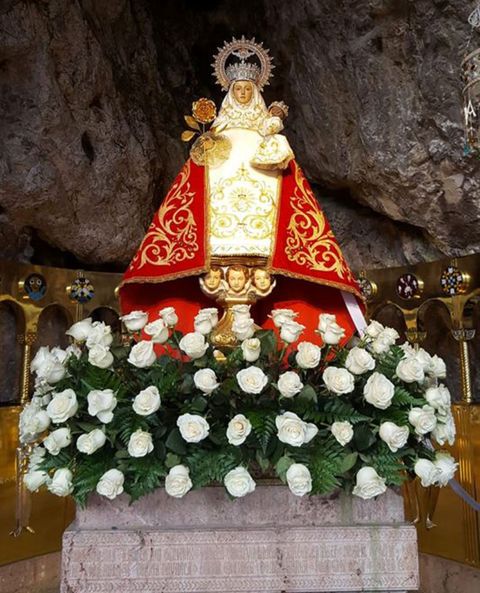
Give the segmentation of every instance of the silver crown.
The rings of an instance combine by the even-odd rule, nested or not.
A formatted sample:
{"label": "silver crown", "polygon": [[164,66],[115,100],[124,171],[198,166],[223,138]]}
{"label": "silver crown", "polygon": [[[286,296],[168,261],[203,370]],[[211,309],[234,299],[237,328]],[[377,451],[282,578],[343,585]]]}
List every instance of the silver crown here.
{"label": "silver crown", "polygon": [[[225,42],[223,47],[219,48],[212,65],[214,69],[214,75],[218,84],[226,91],[234,80],[251,80],[257,85],[260,91],[268,84],[274,67],[268,50],[264,48],[262,43],[257,43],[254,38],[246,39],[243,35],[241,39],[237,39],[233,38],[231,42]],[[232,55],[241,60],[227,66],[227,61]],[[245,61],[254,56],[260,65]]]}
{"label": "silver crown", "polygon": [[260,68],[255,64],[242,61],[240,62],[229,65],[226,69],[226,73],[227,77],[230,82],[241,80],[248,80],[257,83],[259,79],[260,75]]}

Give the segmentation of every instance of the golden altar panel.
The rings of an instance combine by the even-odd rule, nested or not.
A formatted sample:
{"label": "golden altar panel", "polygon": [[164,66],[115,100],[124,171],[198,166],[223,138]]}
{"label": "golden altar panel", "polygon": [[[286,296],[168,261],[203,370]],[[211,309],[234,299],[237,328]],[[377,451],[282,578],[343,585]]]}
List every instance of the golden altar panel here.
{"label": "golden altar panel", "polygon": [[[18,517],[16,483],[16,451],[18,444],[18,417],[21,409],[20,402],[27,401],[31,390],[30,385],[29,361],[37,346],[38,332],[42,314],[53,307],[58,307],[69,323],[75,320],[105,309],[116,311],[118,307],[115,291],[122,275],[55,268],[0,261],[0,304],[12,308],[16,321],[16,339],[22,344],[23,352],[22,365],[16,370],[20,374],[19,391],[13,399],[15,405],[0,405],[0,565],[59,550],[63,531],[73,519],[75,510],[71,498],[61,499],[47,492],[43,492],[32,495],[24,493],[20,501],[24,516],[29,516],[28,525],[33,529],[34,533],[23,530],[18,537],[12,537],[11,533],[18,525]],[[71,298],[71,288],[77,279],[87,277],[94,290],[92,298],[83,304]],[[31,298],[25,288],[25,282],[33,277],[47,285],[44,293]]]}

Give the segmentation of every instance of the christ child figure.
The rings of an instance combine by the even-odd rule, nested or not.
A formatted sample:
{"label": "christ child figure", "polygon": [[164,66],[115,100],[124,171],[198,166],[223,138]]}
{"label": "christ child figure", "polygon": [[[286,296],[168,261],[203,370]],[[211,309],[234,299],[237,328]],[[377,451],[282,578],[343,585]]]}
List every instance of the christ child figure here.
{"label": "christ child figure", "polygon": [[285,169],[294,156],[286,137],[279,133],[283,130],[283,122],[288,114],[288,106],[282,101],[275,101],[268,107],[268,115],[263,121],[259,130],[263,137],[251,162],[252,166],[262,169]]}

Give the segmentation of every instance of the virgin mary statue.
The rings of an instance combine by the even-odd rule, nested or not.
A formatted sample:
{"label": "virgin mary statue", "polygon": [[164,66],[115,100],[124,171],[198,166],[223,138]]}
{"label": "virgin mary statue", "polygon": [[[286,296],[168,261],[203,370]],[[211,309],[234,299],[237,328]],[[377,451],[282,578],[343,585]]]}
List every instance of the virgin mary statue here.
{"label": "virgin mary statue", "polygon": [[190,156],[167,194],[126,272],[120,290],[122,310],[126,313],[136,309],[148,310],[157,319],[159,310],[173,305],[180,314],[179,330],[191,332],[193,316],[213,298],[225,308],[238,303],[254,304],[252,313],[259,326],[270,327],[269,313],[272,309],[287,308],[299,312],[297,321],[310,328],[315,327],[320,313],[332,313],[346,330],[345,341],[363,321],[359,287],[295,157],[286,137],[281,133],[288,108],[283,102],[274,102],[267,108],[261,93],[271,76],[272,64],[268,51],[260,43],[243,38],[223,44],[215,58],[214,73],[217,81],[226,93],[217,117],[213,101],[201,99],[193,104],[194,127],[201,128],[197,123],[213,122],[210,129],[199,136],[191,148]]}

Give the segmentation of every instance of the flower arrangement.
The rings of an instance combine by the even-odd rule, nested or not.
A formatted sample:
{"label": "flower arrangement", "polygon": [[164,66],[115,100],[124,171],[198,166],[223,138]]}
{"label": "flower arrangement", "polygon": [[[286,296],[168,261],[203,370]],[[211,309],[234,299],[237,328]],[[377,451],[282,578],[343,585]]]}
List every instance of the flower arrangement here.
{"label": "flower arrangement", "polygon": [[304,327],[296,322],[297,313],[284,308],[271,313],[276,330],[256,330],[247,305],[235,306],[233,328],[239,340],[238,347],[222,353],[210,346],[209,335],[218,322],[218,309],[201,309],[194,320],[194,331],[184,335],[175,329],[178,316],[172,307],[160,310],[158,319],[149,322],[147,314],[138,310],[121,318],[130,336],[117,343],[109,326],[89,318],[74,324],[66,333],[75,340],[67,349],[41,347],[31,364],[37,380],[35,394],[20,416],[20,440],[31,449],[28,471],[23,478],[27,487],[34,492],[44,485],[57,496],[71,495],[83,506],[92,491],[112,499],[124,491],[134,500],[164,485],[167,494],[180,499],[191,489],[222,482],[231,497],[241,497],[253,491],[257,477],[276,477],[288,485],[293,495],[327,494],[341,487],[364,500],[382,494],[388,486],[397,486],[410,477],[419,476],[423,486],[446,484],[453,477],[457,464],[447,452],[436,452],[429,441],[453,444],[455,433],[448,389],[438,381],[446,375],[445,362],[421,349],[396,345],[397,332],[373,320],[360,340],[346,348],[338,346],[345,334],[332,315],[320,314],[317,343],[299,341]]}

